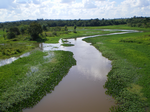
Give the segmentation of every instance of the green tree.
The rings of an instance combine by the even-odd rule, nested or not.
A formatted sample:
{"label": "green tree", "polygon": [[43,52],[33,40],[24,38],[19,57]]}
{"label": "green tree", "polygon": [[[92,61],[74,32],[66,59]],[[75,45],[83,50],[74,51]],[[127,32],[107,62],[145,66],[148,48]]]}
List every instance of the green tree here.
{"label": "green tree", "polygon": [[29,33],[31,36],[32,40],[37,40],[39,37],[39,33],[40,35],[43,31],[42,28],[40,24],[36,22],[32,22],[29,27]]}
{"label": "green tree", "polygon": [[11,32],[12,32],[17,35],[20,35],[20,32],[18,28],[16,27],[12,27],[8,30]]}
{"label": "green tree", "polygon": [[3,27],[3,33],[5,31],[5,27]]}
{"label": "green tree", "polygon": [[65,25],[65,31],[68,31],[67,25]]}
{"label": "green tree", "polygon": [[20,31],[22,35],[26,32],[25,31],[24,27],[22,27],[21,26]]}
{"label": "green tree", "polygon": [[76,25],[74,25],[74,33],[76,33]]}
{"label": "green tree", "polygon": [[8,39],[12,39],[16,37],[16,36],[13,32],[9,32],[8,31],[7,36]]}
{"label": "green tree", "polygon": [[43,25],[43,30],[46,31],[47,31],[47,29],[46,25]]}

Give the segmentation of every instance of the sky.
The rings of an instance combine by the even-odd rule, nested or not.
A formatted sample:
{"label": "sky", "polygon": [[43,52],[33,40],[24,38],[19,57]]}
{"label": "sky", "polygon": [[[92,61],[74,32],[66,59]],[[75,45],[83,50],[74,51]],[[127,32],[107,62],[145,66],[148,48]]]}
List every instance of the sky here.
{"label": "sky", "polygon": [[30,19],[28,20],[45,19],[93,19],[97,18],[101,19],[103,18],[107,19],[122,18],[128,18],[136,16],[150,17],[150,0],[0,0],[0,22],[11,21],[25,20]]}

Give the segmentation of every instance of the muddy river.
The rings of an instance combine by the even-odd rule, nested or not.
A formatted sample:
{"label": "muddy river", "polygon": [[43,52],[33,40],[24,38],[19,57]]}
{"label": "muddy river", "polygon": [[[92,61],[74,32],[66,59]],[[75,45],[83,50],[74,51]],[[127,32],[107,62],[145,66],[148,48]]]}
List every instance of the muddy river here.
{"label": "muddy river", "polygon": [[69,51],[73,52],[75,60],[77,61],[76,65],[71,68],[68,73],[54,90],[51,94],[47,94],[37,105],[32,108],[23,110],[23,112],[108,112],[110,107],[114,105],[115,105],[114,100],[109,96],[105,94],[105,90],[106,91],[103,87],[107,78],[106,76],[111,69],[111,61],[110,61],[104,57],[102,55],[96,48],[82,40],[84,37],[80,38],[72,39],[67,39],[68,43],[73,44],[74,44],[74,46],[68,47],[61,46],[61,39],[59,43],[60,44],[43,44],[45,43],[40,44],[40,48],[44,51],[53,50],[60,50]]}
{"label": "muddy river", "polygon": [[[55,50],[60,50],[69,51],[73,52],[75,60],[76,60],[76,65],[71,68],[68,73],[56,87],[52,93],[48,94],[36,105],[32,108],[28,108],[23,110],[23,112],[108,112],[110,107],[114,105],[115,105],[114,100],[112,97],[105,94],[106,89],[103,88],[103,84],[104,86],[106,79],[107,81],[107,76],[106,76],[111,69],[111,61],[104,57],[102,55],[96,48],[82,40],[82,39],[91,37],[95,37],[93,36],[87,36],[89,37],[84,37],[73,39],[65,39],[67,43],[74,44],[74,46],[71,46],[67,47],[61,46],[62,42],[61,39],[58,44],[48,44],[42,43],[39,45],[40,49],[44,51]],[[122,34],[129,32],[125,30]],[[0,64],[3,65],[6,61],[4,62]],[[116,34],[120,34],[122,33],[113,33]],[[10,61],[7,61],[7,63],[10,63]]]}

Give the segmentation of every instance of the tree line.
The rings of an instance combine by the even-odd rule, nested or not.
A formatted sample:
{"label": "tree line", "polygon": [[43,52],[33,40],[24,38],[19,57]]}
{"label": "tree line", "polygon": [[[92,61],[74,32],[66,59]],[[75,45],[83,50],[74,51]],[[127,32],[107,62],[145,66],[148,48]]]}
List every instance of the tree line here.
{"label": "tree line", "polygon": [[30,25],[31,23],[36,21],[37,22],[41,25],[43,26],[44,25],[47,27],[54,27],[59,26],[64,27],[65,25],[70,26],[75,26],[73,25],[85,27],[88,26],[104,26],[113,25],[128,24],[129,26],[136,27],[134,26],[139,27],[150,27],[150,17],[137,17],[135,16],[131,18],[112,19],[97,19],[99,18],[95,19],[84,20],[80,19],[76,20],[77,19],[73,20],[49,20],[47,19],[43,20],[45,19],[29,20],[23,20],[12,22],[8,22],[0,23],[0,28],[9,28],[13,26],[19,26],[23,24],[24,25]]}
{"label": "tree line", "polygon": [[65,25],[70,26],[75,26],[73,25],[85,27],[88,26],[102,26],[113,25],[126,24],[126,19],[117,19],[105,20],[104,18],[100,20],[97,18],[98,19],[82,20],[81,19],[75,20],[45,20],[41,19],[33,20],[24,20],[12,22],[8,22],[0,23],[0,28],[8,28],[14,26],[19,26],[23,24],[24,25],[31,25],[29,24],[35,21],[42,25],[44,25],[48,27],[54,27],[59,26],[64,27]]}
{"label": "tree line", "polygon": [[135,27],[149,28],[150,28],[150,17],[138,17],[134,16],[134,17],[127,20],[127,22],[128,26]]}
{"label": "tree line", "polygon": [[[74,26],[74,33],[76,33],[76,27],[80,26],[84,27],[89,26],[103,26],[114,25],[127,24],[128,26],[135,27],[143,27],[147,28],[150,27],[150,17],[138,17],[134,16],[134,17],[126,19],[107,19],[105,20],[104,18],[100,20],[98,18],[96,19],[84,20],[78,19],[80,20],[45,20],[41,19],[33,20],[25,20],[13,22],[8,22],[0,23],[0,28],[7,32],[7,35],[4,34],[3,36],[4,38],[7,37],[7,39],[12,39],[18,37],[18,35],[23,35],[25,34],[30,35],[30,40],[36,40],[39,36],[40,33],[42,36],[42,32],[45,31],[51,30],[52,32],[51,36],[57,36],[57,31],[66,31],[67,34],[67,30],[68,32],[67,26]],[[45,35],[46,36],[47,36],[46,32]],[[63,27],[65,28],[62,28]]]}
{"label": "tree line", "polygon": [[[23,40],[38,40],[46,37],[47,36],[53,37],[55,36],[59,36],[61,34],[65,33],[65,34],[69,32],[66,24],[65,27],[55,26],[57,27],[49,27],[45,25],[42,25],[36,21],[33,21],[35,22],[31,22],[29,25],[25,25],[21,24],[20,26],[16,26],[10,27],[6,29],[4,27],[3,31],[3,35],[4,39],[13,39],[11,40],[16,41],[20,38],[20,39],[22,38],[26,38]],[[74,24],[74,28],[73,32],[76,33],[77,33],[76,30],[77,26],[75,25]],[[4,33],[5,32],[7,33]]]}

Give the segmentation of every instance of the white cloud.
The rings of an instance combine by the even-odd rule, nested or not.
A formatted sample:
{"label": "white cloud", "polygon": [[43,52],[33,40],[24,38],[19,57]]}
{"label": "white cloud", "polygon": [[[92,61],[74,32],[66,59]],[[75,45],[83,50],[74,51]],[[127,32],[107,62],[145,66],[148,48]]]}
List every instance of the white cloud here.
{"label": "white cloud", "polygon": [[13,7],[15,7],[15,3],[13,2],[16,0],[5,0],[1,1],[0,5],[0,9],[5,9]]}
{"label": "white cloud", "polygon": [[42,2],[39,0],[33,0],[31,1],[35,4],[40,4]]}
{"label": "white cloud", "polygon": [[16,3],[23,4],[29,3],[28,2],[28,0],[16,0]]}
{"label": "white cloud", "polygon": [[22,4],[31,3],[36,4],[40,4],[41,2],[41,0],[16,0],[16,3]]}
{"label": "white cloud", "polygon": [[[131,0],[133,1],[129,0],[124,0],[126,1],[123,1],[120,5],[117,10],[119,10],[119,7],[121,9],[120,12],[121,14],[125,16],[125,15],[130,17],[133,16],[149,16],[150,15],[150,14],[149,10],[150,12],[150,0]],[[149,15],[147,14],[149,13]]]}
{"label": "white cloud", "polygon": [[124,17],[143,16],[149,16],[150,14],[150,0],[122,0],[122,2],[120,2],[120,0],[118,5],[118,0],[81,0],[83,1],[75,0],[5,0],[1,2],[0,7],[0,22],[7,21],[21,20],[32,19],[42,18],[49,19],[77,19],[81,18],[82,19],[101,18],[113,18]]}
{"label": "white cloud", "polygon": [[96,7],[95,3],[91,1],[87,1],[86,3],[85,1],[84,7],[87,8],[96,8]]}
{"label": "white cloud", "polygon": [[62,0],[61,3],[70,3],[75,2],[75,0]]}

